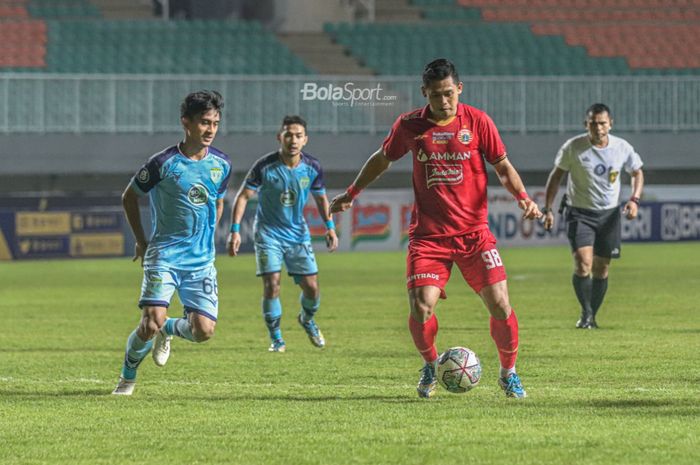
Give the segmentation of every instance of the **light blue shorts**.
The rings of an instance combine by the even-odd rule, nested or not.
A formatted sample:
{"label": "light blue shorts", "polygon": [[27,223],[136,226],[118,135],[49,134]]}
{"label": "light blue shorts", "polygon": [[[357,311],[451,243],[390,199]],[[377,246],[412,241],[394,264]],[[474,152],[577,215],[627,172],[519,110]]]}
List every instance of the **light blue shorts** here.
{"label": "light blue shorts", "polygon": [[257,276],[281,272],[283,261],[287,269],[288,274],[294,277],[297,283],[302,276],[317,275],[318,269],[311,242],[307,241],[302,243],[288,244],[282,243],[278,241],[268,239],[263,242],[258,240],[254,243],[256,258],[256,272]]}
{"label": "light blue shorts", "polygon": [[144,273],[139,306],[154,306],[169,307],[170,301],[176,289],[183,305],[185,315],[194,312],[217,322],[218,312],[218,296],[217,275],[216,268],[212,265],[208,267],[196,270],[180,270],[164,268],[144,268]]}

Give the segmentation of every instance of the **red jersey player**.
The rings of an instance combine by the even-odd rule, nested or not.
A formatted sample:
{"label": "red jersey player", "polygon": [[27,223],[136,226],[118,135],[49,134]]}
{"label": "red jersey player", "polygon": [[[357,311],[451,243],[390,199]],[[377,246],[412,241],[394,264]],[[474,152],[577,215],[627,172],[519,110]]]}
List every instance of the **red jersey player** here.
{"label": "red jersey player", "polygon": [[490,313],[490,333],[497,347],[501,366],[498,382],[508,397],[522,398],[527,395],[515,370],[518,345],[518,321],[509,301],[505,270],[487,221],[487,181],[486,162],[493,165],[503,186],[514,196],[526,219],[540,218],[542,214],[527,194],[520,177],[506,156],[506,149],[492,120],[483,111],[458,102],[463,86],[452,63],[444,58],[427,64],[423,74],[422,92],[428,103],[425,107],[403,114],[396,121],[381,148],[369,158],[351,186],[331,202],[331,212],[345,211],[351,207],[354,199],[363,189],[388,169],[392,162],[411,152],[413,159],[413,182],[415,202],[410,225],[406,275],[410,306],[409,326],[415,345],[425,362],[417,388],[420,397],[431,397],[436,389],[436,367],[438,355],[435,345],[438,326],[434,311],[439,298],[446,298],[444,288],[450,276],[452,265],[456,263],[466,281],[481,298]]}

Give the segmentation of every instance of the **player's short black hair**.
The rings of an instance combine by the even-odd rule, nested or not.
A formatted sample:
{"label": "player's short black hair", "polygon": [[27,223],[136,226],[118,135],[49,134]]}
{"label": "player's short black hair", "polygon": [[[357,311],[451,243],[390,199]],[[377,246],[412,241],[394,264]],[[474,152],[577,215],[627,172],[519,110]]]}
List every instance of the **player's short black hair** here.
{"label": "player's short black hair", "polygon": [[183,101],[180,107],[181,117],[188,118],[203,114],[211,110],[216,110],[220,115],[224,106],[223,97],[217,91],[211,90],[202,90],[188,94]]}
{"label": "player's short black hair", "polygon": [[285,126],[296,124],[303,126],[306,131],[307,125],[306,121],[300,116],[298,115],[286,115],[283,119],[282,124],[280,129],[283,130]]}
{"label": "player's short black hair", "polygon": [[427,64],[425,67],[422,75],[423,85],[427,87],[431,82],[444,80],[448,77],[452,77],[455,83],[459,83],[459,77],[457,72],[453,63],[447,59],[443,58],[439,58]]}
{"label": "player's short black hair", "polygon": [[610,108],[606,105],[602,103],[593,103],[586,111],[586,118],[595,115],[603,113],[608,113],[609,117],[612,118],[612,114]]}

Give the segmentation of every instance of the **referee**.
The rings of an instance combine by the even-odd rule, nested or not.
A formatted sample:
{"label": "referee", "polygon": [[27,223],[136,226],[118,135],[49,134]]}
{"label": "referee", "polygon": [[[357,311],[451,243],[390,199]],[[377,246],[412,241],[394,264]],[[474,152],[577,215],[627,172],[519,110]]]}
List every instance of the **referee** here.
{"label": "referee", "polygon": [[628,219],[636,218],[644,181],[641,158],[630,144],[623,139],[609,134],[613,122],[610,109],[601,102],[588,107],[584,124],[588,132],[567,140],[559,150],[547,182],[545,206],[541,211],[545,214],[544,227],[549,231],[554,225],[554,216],[551,209],[563,175],[568,172],[566,197],[563,203],[567,225],[567,235],[571,245],[575,268],[572,280],[575,293],[581,306],[581,315],[576,324],[577,328],[597,329],[596,315],[603,301],[608,285],[608,272],[611,259],[620,257],[621,225],[621,213],[619,205],[620,189],[620,173],[623,168],[631,177],[632,194],[622,210]]}

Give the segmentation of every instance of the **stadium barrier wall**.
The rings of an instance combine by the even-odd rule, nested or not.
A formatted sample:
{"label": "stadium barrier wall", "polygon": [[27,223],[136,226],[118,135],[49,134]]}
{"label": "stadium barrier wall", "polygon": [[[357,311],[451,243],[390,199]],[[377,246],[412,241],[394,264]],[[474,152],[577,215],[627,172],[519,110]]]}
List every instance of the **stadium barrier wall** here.
{"label": "stadium barrier wall", "polygon": [[[413,204],[413,191],[409,189],[367,189],[355,202],[353,209],[335,216],[335,221],[339,237],[339,251],[366,250],[404,250],[407,244],[411,211]],[[622,237],[624,242],[664,242],[700,240],[700,202],[693,200],[700,198],[700,186],[653,186],[645,189],[645,200],[641,203],[638,217],[633,220],[622,219]],[[500,246],[542,246],[567,244],[565,223],[560,216],[556,215],[555,227],[551,232],[545,231],[541,221],[524,221],[517,205],[510,194],[503,188],[489,188],[489,225]],[[306,206],[305,213],[317,252],[324,252],[324,243],[325,227],[312,201]],[[253,251],[253,223],[256,204],[250,202],[241,225],[242,242],[241,251],[248,252]],[[544,205],[545,187],[529,187],[529,194],[540,205]],[[219,228],[219,238],[225,241],[229,225],[225,222]],[[555,203],[556,206],[564,193],[562,188]],[[629,192],[623,191],[622,199],[629,198]]]}
{"label": "stadium barrier wall", "polygon": [[[0,260],[131,256],[133,249],[134,239],[120,208],[113,209],[56,211],[0,211]],[[353,209],[335,216],[339,239],[339,251],[369,251],[404,250],[407,244],[413,197],[412,189],[367,189],[355,202]],[[622,219],[622,237],[624,242],[671,242],[700,240],[700,201],[700,186],[647,187],[636,220]],[[522,221],[521,213],[512,197],[503,188],[489,188],[489,225],[500,246],[539,246],[567,244],[565,224],[558,215],[553,232],[545,231],[540,221]],[[325,225],[319,215],[314,203],[311,199],[304,211],[317,252],[324,253]],[[257,202],[251,200],[248,204],[241,226],[242,241],[241,252],[253,252],[253,221]],[[216,243],[218,253],[225,253],[225,243],[229,228],[230,209],[234,193],[229,191],[222,223],[217,226]],[[538,204],[543,205],[544,187],[531,187],[528,192]],[[149,209],[142,209],[144,225],[150,225]],[[626,198],[629,194],[624,192],[622,198]]]}
{"label": "stadium barrier wall", "polygon": [[[9,73],[0,74],[0,133],[77,133],[180,133],[181,129],[177,116],[181,99],[189,92],[205,88],[221,91],[227,103],[220,129],[221,133],[260,133],[277,131],[283,114],[302,114],[317,133],[365,132],[371,134],[384,134],[398,115],[424,104],[425,100],[420,91],[419,69],[414,77],[391,77],[292,75],[282,76],[260,75],[128,75]],[[525,76],[506,77],[464,76],[464,101],[487,111],[497,123],[500,130],[524,133],[578,131],[582,129],[583,112],[593,102],[606,102],[613,110],[618,131],[679,131],[700,129],[700,76],[553,76],[547,77]]]}

